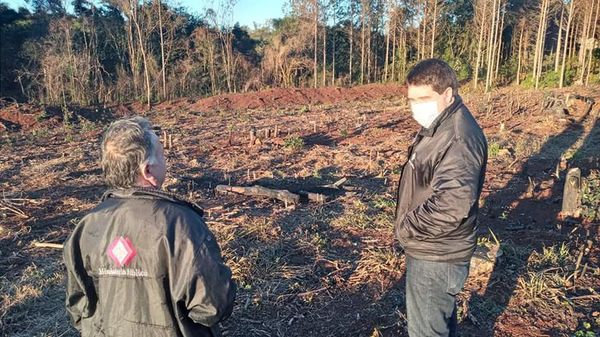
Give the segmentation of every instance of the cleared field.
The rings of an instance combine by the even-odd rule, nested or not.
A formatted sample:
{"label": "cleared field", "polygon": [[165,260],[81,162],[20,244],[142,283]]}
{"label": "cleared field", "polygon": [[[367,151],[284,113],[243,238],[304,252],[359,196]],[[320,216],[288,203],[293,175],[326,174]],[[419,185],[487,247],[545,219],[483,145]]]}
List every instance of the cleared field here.
{"label": "cleared field", "polygon": [[[165,187],[197,202],[206,209],[206,221],[218,237],[223,253],[239,284],[238,302],[231,318],[223,325],[227,336],[406,336],[404,306],[404,255],[393,239],[392,228],[396,186],[408,145],[418,128],[411,118],[400,87],[372,85],[353,89],[279,89],[265,92],[163,103],[146,112],[140,104],[74,109],[65,111],[12,105],[0,109],[0,121],[9,129],[0,132],[0,328],[3,336],[75,336],[64,313],[64,269],[60,250],[35,246],[37,242],[62,243],[85,212],[95,205],[104,189],[98,164],[100,136],[105,125],[119,116],[139,114],[149,117],[166,135],[169,174]],[[461,328],[464,336],[570,336],[600,329],[600,230],[600,86],[543,92],[508,88],[487,95],[466,93],[464,99],[484,128],[489,142],[490,156],[480,215],[481,246],[494,242],[490,229],[501,243],[503,256],[490,272],[469,279],[459,298]],[[274,200],[214,193],[218,184],[248,186],[259,185],[271,188],[323,193],[328,197],[324,204],[306,202],[293,206]],[[585,180],[583,212],[578,219],[563,219],[559,216],[565,173],[569,167],[581,167]],[[569,99],[565,111],[559,103],[572,92],[597,101],[593,105],[582,98]],[[254,128],[259,141],[250,146],[250,133]],[[343,178],[348,180],[337,188],[329,186]]]}

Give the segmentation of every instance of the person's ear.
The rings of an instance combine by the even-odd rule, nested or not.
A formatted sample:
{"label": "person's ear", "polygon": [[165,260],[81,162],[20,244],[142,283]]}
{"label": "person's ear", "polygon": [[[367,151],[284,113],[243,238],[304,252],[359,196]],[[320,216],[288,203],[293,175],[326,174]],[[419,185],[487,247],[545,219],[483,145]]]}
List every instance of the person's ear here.
{"label": "person's ear", "polygon": [[453,95],[453,89],[450,87],[449,86],[446,90],[445,95],[446,93],[446,98],[449,102],[452,99]]}
{"label": "person's ear", "polygon": [[453,100],[453,89],[450,87],[449,87],[441,94],[442,98],[445,103],[445,104],[449,106]]}
{"label": "person's ear", "polygon": [[144,163],[141,167],[142,178],[151,185],[155,187],[157,187],[159,183],[158,180],[153,173],[152,166],[152,165],[148,163]]}

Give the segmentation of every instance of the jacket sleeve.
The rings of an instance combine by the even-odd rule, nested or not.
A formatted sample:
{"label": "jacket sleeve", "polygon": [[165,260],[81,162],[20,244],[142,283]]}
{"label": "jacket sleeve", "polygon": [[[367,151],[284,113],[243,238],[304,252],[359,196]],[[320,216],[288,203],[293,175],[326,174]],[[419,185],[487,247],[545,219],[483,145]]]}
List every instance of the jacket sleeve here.
{"label": "jacket sleeve", "polygon": [[482,168],[486,160],[485,144],[475,141],[466,141],[462,139],[455,139],[435,169],[431,183],[432,192],[431,196],[413,210],[407,213],[400,226],[400,235],[409,238],[414,238],[418,240],[439,237],[455,229],[461,224],[463,219],[469,216],[471,209],[478,200]]}
{"label": "jacket sleeve", "polygon": [[209,327],[213,327],[219,322],[229,317],[232,311],[236,294],[236,286],[232,279],[231,271],[224,263],[222,259],[220,249],[215,239],[199,216],[191,217],[187,216],[179,220],[184,222],[177,225],[180,232],[174,246],[173,254],[171,258],[171,293],[178,306],[186,311],[189,318],[196,323]]}
{"label": "jacket sleeve", "polygon": [[96,302],[96,297],[92,279],[87,274],[85,270],[82,255],[79,244],[82,230],[82,224],[79,224],[65,243],[63,253],[63,257],[67,272],[66,293],[66,310],[69,316],[71,323],[77,330],[81,331],[81,320],[87,317],[90,317],[94,310]]}

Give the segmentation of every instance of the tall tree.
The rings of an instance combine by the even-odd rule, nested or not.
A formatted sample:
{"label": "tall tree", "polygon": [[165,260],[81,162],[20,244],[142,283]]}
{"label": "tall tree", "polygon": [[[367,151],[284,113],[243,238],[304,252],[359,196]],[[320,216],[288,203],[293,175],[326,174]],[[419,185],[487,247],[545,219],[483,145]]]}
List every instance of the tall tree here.
{"label": "tall tree", "polygon": [[560,73],[559,86],[561,89],[564,85],[564,78],[567,60],[567,50],[569,46],[569,36],[574,15],[574,10],[575,0],[570,0],[569,13],[567,22],[567,26],[565,34],[565,40],[563,52],[562,56],[562,60]]}
{"label": "tall tree", "polygon": [[476,19],[479,26],[479,36],[477,49],[476,54],[477,54],[474,70],[473,88],[477,88],[482,58],[482,51],[485,28],[486,28],[485,19],[486,17],[488,0],[479,0],[476,4],[477,12]]}

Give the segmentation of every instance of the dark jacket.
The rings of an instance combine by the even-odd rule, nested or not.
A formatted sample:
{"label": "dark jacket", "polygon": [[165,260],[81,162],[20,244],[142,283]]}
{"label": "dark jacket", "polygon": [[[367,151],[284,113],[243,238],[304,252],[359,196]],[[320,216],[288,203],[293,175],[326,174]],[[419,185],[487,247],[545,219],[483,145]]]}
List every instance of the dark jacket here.
{"label": "dark jacket", "polygon": [[68,274],[67,283],[66,306],[73,325],[80,331],[82,336],[112,336],[116,337],[133,336],[175,337],[188,336],[220,336],[218,323],[230,315],[233,307],[236,289],[229,268],[224,265],[219,247],[213,235],[202,220],[202,210],[193,204],[179,199],[172,195],[153,190],[141,189],[107,191],[99,205],[81,220],[65,244],[64,259]]}
{"label": "dark jacket", "polygon": [[450,262],[468,261],[472,255],[476,245],[478,202],[484,180],[487,158],[487,142],[480,127],[459,96],[455,96],[455,101],[437,118],[429,129],[421,129],[408,151],[408,161],[403,167],[398,189],[395,228],[395,234],[407,254],[416,259]]}

